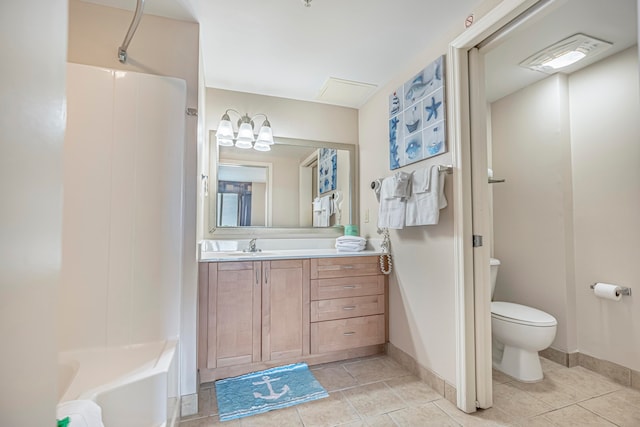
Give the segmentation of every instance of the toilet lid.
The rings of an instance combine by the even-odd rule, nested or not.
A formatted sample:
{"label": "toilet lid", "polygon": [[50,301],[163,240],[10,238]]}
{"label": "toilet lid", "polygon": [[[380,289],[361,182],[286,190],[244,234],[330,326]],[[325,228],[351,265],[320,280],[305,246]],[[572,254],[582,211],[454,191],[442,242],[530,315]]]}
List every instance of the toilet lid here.
{"label": "toilet lid", "polygon": [[543,311],[530,307],[514,303],[497,301],[491,303],[491,310],[492,316],[506,321],[521,324],[535,326],[557,326],[557,320],[549,314]]}

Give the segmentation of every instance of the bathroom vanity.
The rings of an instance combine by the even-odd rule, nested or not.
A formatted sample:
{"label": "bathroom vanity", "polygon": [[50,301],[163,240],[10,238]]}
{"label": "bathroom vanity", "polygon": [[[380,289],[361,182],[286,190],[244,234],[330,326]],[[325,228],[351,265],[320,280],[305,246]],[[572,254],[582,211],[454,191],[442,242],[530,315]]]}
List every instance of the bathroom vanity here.
{"label": "bathroom vanity", "polygon": [[222,252],[202,257],[199,265],[198,364],[201,383],[284,364],[304,362],[310,365],[381,353],[388,338],[388,300],[387,277],[380,272],[378,252],[370,251],[344,256],[332,249],[285,250],[251,254],[239,252]]}

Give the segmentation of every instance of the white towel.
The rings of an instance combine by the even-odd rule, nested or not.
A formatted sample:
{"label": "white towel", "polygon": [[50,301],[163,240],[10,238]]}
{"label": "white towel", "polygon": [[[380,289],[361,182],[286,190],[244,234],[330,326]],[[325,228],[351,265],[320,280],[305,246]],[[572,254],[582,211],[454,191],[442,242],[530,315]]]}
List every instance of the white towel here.
{"label": "white towel", "polygon": [[411,174],[404,172],[396,172],[394,175],[394,180],[393,197],[406,199],[410,197],[411,191]]}
{"label": "white towel", "polygon": [[314,203],[313,222],[313,227],[328,227],[330,224],[330,216],[333,214],[331,209],[332,201],[331,196],[324,196],[319,198],[319,209],[317,212],[315,209],[315,205]]}
{"label": "white towel", "polygon": [[447,206],[447,201],[444,195],[444,189],[445,175],[440,173],[437,165],[432,165],[431,167],[417,170],[413,172],[412,181],[412,196],[407,200],[406,207],[406,226],[430,225],[437,224],[439,220],[439,210]]}
{"label": "white towel", "polygon": [[61,403],[57,405],[56,414],[57,419],[61,420],[68,417],[70,418],[69,427],[104,427],[102,420],[101,407],[91,400],[73,400]]}
{"label": "white towel", "polygon": [[405,224],[405,210],[406,202],[401,198],[397,198],[393,197],[395,185],[395,176],[391,176],[384,179],[382,182],[380,193],[380,199],[378,219],[378,227],[381,228],[402,229]]}
{"label": "white towel", "polygon": [[340,252],[358,252],[364,250],[366,247],[366,238],[358,236],[341,236],[336,239],[335,248]]}

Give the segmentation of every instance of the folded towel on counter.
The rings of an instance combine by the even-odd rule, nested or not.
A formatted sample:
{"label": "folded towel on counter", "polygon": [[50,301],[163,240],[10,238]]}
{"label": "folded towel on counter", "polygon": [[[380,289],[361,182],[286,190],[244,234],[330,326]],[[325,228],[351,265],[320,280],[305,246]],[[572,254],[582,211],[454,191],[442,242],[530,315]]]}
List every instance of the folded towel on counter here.
{"label": "folded towel on counter", "polygon": [[340,252],[358,252],[364,250],[366,247],[366,238],[361,237],[357,236],[342,236],[337,238],[335,248]]}

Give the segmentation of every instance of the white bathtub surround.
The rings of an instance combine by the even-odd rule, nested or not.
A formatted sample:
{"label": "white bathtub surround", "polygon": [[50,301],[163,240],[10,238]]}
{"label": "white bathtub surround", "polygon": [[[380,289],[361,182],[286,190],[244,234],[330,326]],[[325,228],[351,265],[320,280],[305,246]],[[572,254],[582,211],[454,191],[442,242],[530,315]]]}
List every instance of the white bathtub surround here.
{"label": "white bathtub surround", "polygon": [[59,420],[64,420],[65,418],[69,418],[69,424],[75,427],[104,427],[102,419],[102,411],[99,405],[90,400],[74,400],[61,403],[57,406],[56,417]]}
{"label": "white bathtub surround", "polygon": [[60,353],[59,358],[60,373],[59,378],[60,404],[71,401],[90,400],[101,407],[104,426],[132,427],[149,426],[173,426],[179,416],[178,371],[177,341],[165,341],[125,346],[118,348],[97,348],[71,351]]}

